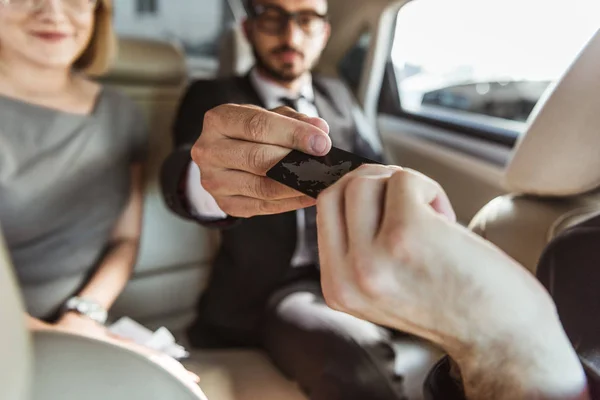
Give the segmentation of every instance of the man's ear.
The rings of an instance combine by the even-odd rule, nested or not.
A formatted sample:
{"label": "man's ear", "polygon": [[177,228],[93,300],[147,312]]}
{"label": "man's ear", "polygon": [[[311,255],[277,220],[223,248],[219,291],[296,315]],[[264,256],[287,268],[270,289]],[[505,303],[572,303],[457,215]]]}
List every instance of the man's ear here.
{"label": "man's ear", "polygon": [[244,33],[245,37],[249,42],[251,38],[250,38],[252,31],[252,24],[249,18],[245,18],[242,22],[242,26]]}

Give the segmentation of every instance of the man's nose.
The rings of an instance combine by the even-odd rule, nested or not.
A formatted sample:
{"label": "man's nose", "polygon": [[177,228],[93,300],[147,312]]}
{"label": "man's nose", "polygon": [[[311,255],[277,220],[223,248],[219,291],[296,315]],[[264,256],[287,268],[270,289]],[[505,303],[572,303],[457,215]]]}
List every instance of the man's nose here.
{"label": "man's nose", "polygon": [[295,20],[289,19],[286,28],[284,32],[284,39],[286,43],[292,47],[295,47],[301,45],[305,35],[301,28],[299,26]]}

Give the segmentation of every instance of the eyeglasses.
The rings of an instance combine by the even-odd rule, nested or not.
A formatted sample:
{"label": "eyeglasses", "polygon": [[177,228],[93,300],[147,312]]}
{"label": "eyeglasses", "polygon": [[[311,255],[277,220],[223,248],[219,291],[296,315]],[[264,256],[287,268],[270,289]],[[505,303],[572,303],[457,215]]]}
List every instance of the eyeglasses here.
{"label": "eyeglasses", "polygon": [[278,35],[284,33],[288,26],[289,22],[293,20],[300,29],[308,36],[314,36],[323,32],[328,22],[328,16],[320,14],[314,11],[307,10],[291,13],[277,6],[271,5],[257,5],[251,9],[250,15],[257,23],[257,28],[267,34]]}
{"label": "eyeglasses", "polygon": [[[47,0],[0,0],[0,6],[5,6],[17,11],[28,12],[36,11],[42,8]],[[62,5],[66,11],[77,13],[85,13],[94,10],[98,4],[98,0],[60,0]]]}

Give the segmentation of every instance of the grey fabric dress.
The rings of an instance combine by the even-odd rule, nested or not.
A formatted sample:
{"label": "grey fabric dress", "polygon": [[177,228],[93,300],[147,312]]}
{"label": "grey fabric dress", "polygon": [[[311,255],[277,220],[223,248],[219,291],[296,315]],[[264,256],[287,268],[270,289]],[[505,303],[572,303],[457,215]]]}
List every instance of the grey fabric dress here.
{"label": "grey fabric dress", "polygon": [[112,230],[128,199],[130,188],[130,164],[142,161],[145,155],[147,131],[143,117],[132,101],[113,89],[104,88],[99,95],[93,112],[89,115],[72,114],[30,104],[6,97],[0,96],[0,223],[8,245],[29,313],[35,317],[46,318],[55,312],[69,296],[73,295],[84,283],[104,255]]}

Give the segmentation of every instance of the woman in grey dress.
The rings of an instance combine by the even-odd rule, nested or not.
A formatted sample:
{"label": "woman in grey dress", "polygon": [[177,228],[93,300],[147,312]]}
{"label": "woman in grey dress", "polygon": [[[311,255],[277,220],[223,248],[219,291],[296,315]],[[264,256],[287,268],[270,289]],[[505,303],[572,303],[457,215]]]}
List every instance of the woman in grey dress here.
{"label": "woman in grey dress", "polygon": [[111,62],[115,43],[111,26],[110,2],[105,0],[0,0],[0,221],[26,301],[30,326],[34,328],[65,328],[81,334],[101,337],[107,334],[102,322],[104,310],[109,309],[128,281],[138,250],[142,218],[142,163],[145,150],[146,130],[140,112],[126,97],[85,77],[103,72]]}
{"label": "woman in grey dress", "polygon": [[104,325],[107,312],[124,288],[131,274],[139,247],[143,209],[142,166],[145,155],[147,129],[141,113],[128,98],[112,89],[100,86],[86,77],[105,73],[115,53],[115,41],[111,22],[112,0],[0,0],[0,222],[26,303],[28,324],[32,330],[53,329],[93,337],[140,352],[172,372],[200,394],[196,377],[175,360],[110,335]]}

